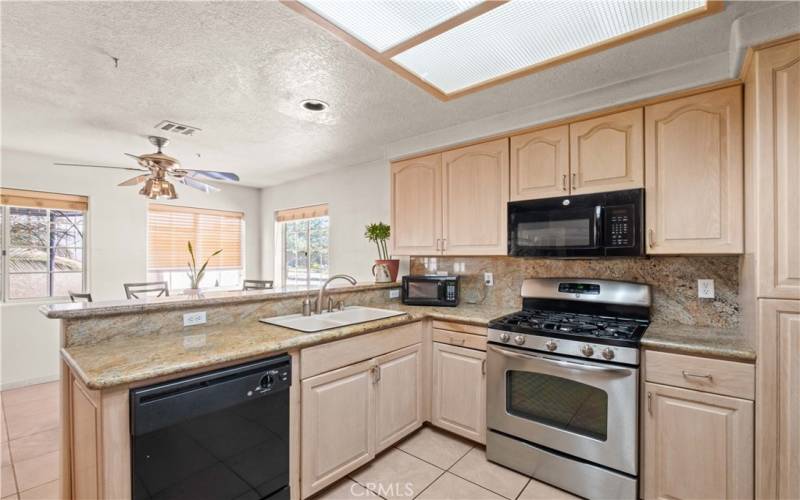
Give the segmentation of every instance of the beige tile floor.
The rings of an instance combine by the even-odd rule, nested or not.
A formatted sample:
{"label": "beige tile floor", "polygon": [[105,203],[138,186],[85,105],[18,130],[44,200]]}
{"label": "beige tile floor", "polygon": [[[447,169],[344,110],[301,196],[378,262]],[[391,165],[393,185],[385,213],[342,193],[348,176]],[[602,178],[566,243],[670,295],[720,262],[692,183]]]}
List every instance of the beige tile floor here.
{"label": "beige tile floor", "polygon": [[[476,500],[564,500],[577,498],[567,493],[487,461],[482,447],[445,432],[426,426],[380,455],[372,462],[320,493],[315,500],[373,499]],[[59,416],[58,382],[53,382],[0,392],[0,446],[2,450],[2,476],[0,480],[0,499],[31,500],[57,500],[59,496]]]}
{"label": "beige tile floor", "polygon": [[59,496],[59,405],[58,382],[53,382],[0,392],[0,447],[2,451],[2,476],[0,480],[0,498],[26,500],[30,499],[47,500],[57,500]]}
{"label": "beige tile floor", "polygon": [[578,498],[565,492],[490,462],[486,459],[484,448],[440,430],[426,426],[388,450],[384,451],[373,461],[318,494],[314,500],[387,499],[466,500],[565,500]]}

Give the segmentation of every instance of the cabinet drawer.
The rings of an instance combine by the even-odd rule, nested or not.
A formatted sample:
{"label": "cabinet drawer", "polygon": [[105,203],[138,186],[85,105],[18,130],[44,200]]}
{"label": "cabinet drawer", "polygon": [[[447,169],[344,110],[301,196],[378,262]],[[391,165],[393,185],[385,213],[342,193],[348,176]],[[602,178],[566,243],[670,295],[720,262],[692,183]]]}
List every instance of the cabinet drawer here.
{"label": "cabinet drawer", "polygon": [[433,341],[442,343],[485,351],[487,341],[485,336],[476,335],[434,328],[433,331]]}
{"label": "cabinet drawer", "polygon": [[435,329],[446,330],[471,334],[487,337],[487,327],[465,324],[433,320],[433,327]]}
{"label": "cabinet drawer", "polygon": [[421,323],[417,322],[324,344],[301,350],[301,361],[300,366],[302,379],[323,373],[361,361],[375,357],[421,342],[422,338]]}
{"label": "cabinet drawer", "polygon": [[645,356],[646,376],[647,381],[652,382],[752,400],[754,400],[755,368],[752,364],[653,351],[647,351]]}

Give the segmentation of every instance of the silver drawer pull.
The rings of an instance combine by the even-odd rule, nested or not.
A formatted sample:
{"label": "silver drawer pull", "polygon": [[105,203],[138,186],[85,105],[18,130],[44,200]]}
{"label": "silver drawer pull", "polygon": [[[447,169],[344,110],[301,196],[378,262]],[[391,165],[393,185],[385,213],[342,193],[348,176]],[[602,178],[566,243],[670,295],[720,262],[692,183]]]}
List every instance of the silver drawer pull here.
{"label": "silver drawer pull", "polygon": [[713,379],[712,375],[708,374],[694,374],[689,372],[683,369],[682,374],[685,378],[699,378],[708,380],[709,382],[713,381]]}

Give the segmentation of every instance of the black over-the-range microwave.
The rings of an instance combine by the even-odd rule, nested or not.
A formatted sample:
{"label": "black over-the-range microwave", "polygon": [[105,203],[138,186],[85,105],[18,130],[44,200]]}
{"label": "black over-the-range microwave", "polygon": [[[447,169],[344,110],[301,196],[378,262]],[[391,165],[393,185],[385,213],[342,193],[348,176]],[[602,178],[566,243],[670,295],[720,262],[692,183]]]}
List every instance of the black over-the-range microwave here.
{"label": "black over-the-range microwave", "polygon": [[513,256],[577,258],[588,257],[641,256],[645,253],[644,242],[644,188],[619,191],[514,202],[508,203],[508,254]]}
{"label": "black over-the-range microwave", "polygon": [[457,306],[459,302],[459,276],[427,275],[408,275],[402,277],[402,302],[406,304],[415,305],[442,306]]}

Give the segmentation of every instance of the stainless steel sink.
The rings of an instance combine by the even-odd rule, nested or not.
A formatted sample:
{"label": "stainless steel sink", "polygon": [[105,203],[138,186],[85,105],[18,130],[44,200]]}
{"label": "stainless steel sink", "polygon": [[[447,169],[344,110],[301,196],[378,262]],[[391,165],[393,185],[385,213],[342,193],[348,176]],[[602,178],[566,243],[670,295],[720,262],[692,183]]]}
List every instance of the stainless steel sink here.
{"label": "stainless steel sink", "polygon": [[382,319],[405,314],[401,311],[356,306],[352,306],[340,311],[325,313],[309,316],[304,316],[297,314],[265,318],[258,320],[264,323],[275,325],[303,332],[309,333]]}

